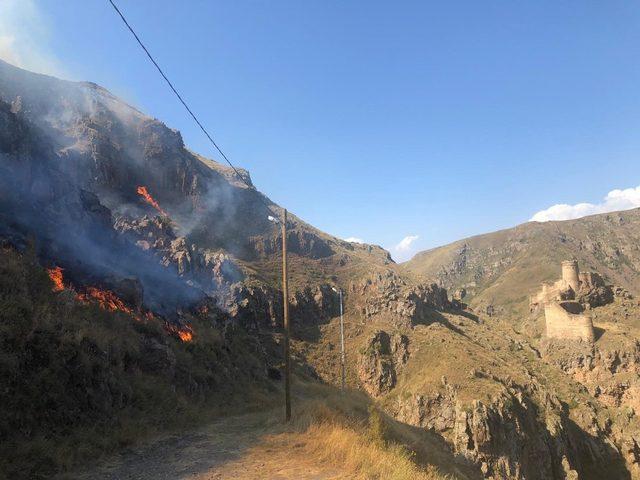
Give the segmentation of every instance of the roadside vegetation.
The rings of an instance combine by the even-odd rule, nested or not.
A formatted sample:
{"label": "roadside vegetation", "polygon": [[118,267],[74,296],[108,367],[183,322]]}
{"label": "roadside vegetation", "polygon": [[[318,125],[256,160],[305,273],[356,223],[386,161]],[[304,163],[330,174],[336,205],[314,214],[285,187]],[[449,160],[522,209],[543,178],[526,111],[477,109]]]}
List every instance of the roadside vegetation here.
{"label": "roadside vegetation", "polygon": [[[416,432],[412,427],[396,422],[381,411],[361,392],[349,391],[343,393],[332,388],[319,385],[308,384],[301,389],[306,397],[294,420],[292,437],[294,441],[304,442],[306,455],[320,463],[333,466],[356,479],[415,480],[441,480],[455,477],[443,473],[434,463],[438,461],[438,448],[429,444],[426,432]],[[424,447],[433,446],[433,450]]]}

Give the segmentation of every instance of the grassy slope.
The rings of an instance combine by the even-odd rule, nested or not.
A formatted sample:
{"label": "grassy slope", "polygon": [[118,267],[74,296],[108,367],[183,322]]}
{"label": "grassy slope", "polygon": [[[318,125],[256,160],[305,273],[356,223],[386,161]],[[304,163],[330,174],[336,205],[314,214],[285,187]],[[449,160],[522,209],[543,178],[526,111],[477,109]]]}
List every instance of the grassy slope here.
{"label": "grassy slope", "polygon": [[172,478],[188,473],[192,478],[231,478],[241,480],[252,480],[258,478],[301,479],[350,479],[443,480],[448,477],[427,461],[434,455],[430,445],[424,442],[425,432],[398,424],[370,406],[369,398],[358,392],[350,391],[342,393],[331,387],[306,380],[295,380],[293,386],[294,399],[292,421],[283,423],[281,406],[217,419],[183,435],[164,436],[137,447],[135,453],[126,452],[98,465],[74,472],[68,476],[77,480],[117,478],[139,478],[143,479]]}
{"label": "grassy slope", "polygon": [[[0,253],[0,385],[0,401],[4,413],[0,418],[0,471],[12,478],[26,477],[33,478],[47,477],[60,468],[64,469],[83,458],[94,458],[106,452],[113,451],[161,430],[183,427],[202,419],[203,412],[210,415],[261,402],[270,387],[251,348],[251,343],[244,340],[241,333],[224,341],[217,330],[195,319],[196,340],[187,344],[167,335],[159,322],[140,322],[125,314],[107,312],[94,305],[79,305],[68,292],[53,293],[48,275],[32,258],[24,258],[13,251],[2,249]],[[239,398],[229,382],[230,377],[247,388],[247,395]],[[151,344],[157,347],[150,350],[145,347]]]}
{"label": "grassy slope", "polygon": [[[567,410],[568,417],[585,432],[590,430],[589,421],[592,410],[601,426],[612,420],[619,423],[621,412],[601,404],[578,382],[541,358],[537,352],[539,342],[530,336],[536,329],[541,330],[540,318],[527,317],[524,328],[503,317],[475,319],[455,312],[437,312],[439,320],[430,325],[417,325],[414,329],[396,328],[383,319],[362,321],[356,312],[346,312],[347,381],[351,385],[359,385],[358,370],[359,358],[372,334],[379,329],[392,333],[396,331],[408,335],[411,355],[407,364],[400,370],[395,388],[377,400],[378,406],[393,415],[398,413],[398,405],[405,404],[417,395],[432,398],[447,394],[449,384],[456,389],[456,400],[463,408],[470,408],[476,400],[488,405],[498,396],[505,393],[505,385],[511,382],[521,385],[537,384],[542,392],[547,391],[557,396]],[[339,319],[335,319],[321,327],[320,341],[294,341],[294,351],[309,362],[323,379],[339,386]],[[428,460],[444,472],[453,475],[461,475],[453,460],[436,447],[441,440],[452,441],[453,431],[445,431],[440,435],[417,428],[425,435],[422,441],[432,453]],[[587,454],[580,459],[590,469],[585,478],[603,478],[612,466],[592,464]],[[544,408],[541,398],[529,397],[540,409],[540,425],[558,416],[558,411]],[[634,421],[632,426],[625,418],[625,427],[635,431],[639,426]],[[605,342],[613,332],[609,331],[601,339]],[[635,325],[635,319],[629,318],[629,325]],[[623,469],[617,463],[614,468]],[[605,325],[604,320],[596,325]],[[472,478],[473,473],[465,472]]]}

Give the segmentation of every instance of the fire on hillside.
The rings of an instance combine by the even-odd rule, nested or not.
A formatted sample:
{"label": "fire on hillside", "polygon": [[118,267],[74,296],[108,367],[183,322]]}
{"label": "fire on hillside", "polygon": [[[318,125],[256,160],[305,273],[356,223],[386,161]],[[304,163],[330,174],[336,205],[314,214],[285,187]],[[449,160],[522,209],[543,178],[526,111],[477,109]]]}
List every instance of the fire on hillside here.
{"label": "fire on hillside", "polygon": [[[74,291],[76,300],[84,304],[95,303],[104,310],[114,312],[119,311],[127,314],[139,321],[150,321],[156,319],[155,315],[150,311],[143,312],[142,314],[137,313],[117,296],[113,291],[99,288],[93,286],[85,287],[79,292],[74,288],[68,284],[65,287],[64,275],[64,271],[61,267],[57,266],[46,270],[53,284],[52,289],[53,292],[60,292],[66,289]],[[183,342],[192,342],[194,334],[191,325],[178,326],[165,321],[164,326],[165,331],[171,335],[176,336]]]}
{"label": "fire on hillside", "polygon": [[191,342],[193,339],[193,329],[188,325],[181,326],[177,326],[173,324],[165,323],[165,328],[168,333],[176,335],[184,342]]}
{"label": "fire on hillside", "polygon": [[145,186],[137,186],[137,192],[143,199],[146,203],[150,205],[157,210],[160,214],[164,216],[168,216],[166,212],[162,209],[156,200],[150,194]]}
{"label": "fire on hillside", "polygon": [[96,287],[87,287],[83,293],[79,293],[76,295],[76,299],[83,303],[88,303],[92,301],[96,302],[102,309],[110,311],[121,311],[128,314],[133,315],[136,319],[141,320],[138,316],[134,314],[133,310],[126,305],[115,293],[109,290],[103,290]]}
{"label": "fire on hillside", "polygon": [[46,270],[53,284],[52,290],[55,292],[63,291],[65,289],[63,279],[63,269],[60,267],[56,267]]}

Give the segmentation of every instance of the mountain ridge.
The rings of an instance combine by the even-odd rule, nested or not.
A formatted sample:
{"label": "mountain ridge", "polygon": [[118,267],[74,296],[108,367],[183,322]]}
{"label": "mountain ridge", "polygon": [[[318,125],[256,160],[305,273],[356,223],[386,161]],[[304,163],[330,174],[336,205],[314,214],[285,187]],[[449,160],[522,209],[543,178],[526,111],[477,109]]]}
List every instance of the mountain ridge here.
{"label": "mountain ridge", "polygon": [[437,279],[443,286],[453,290],[465,289],[473,305],[488,305],[493,303],[514,304],[520,314],[525,312],[528,295],[535,293],[540,283],[554,279],[557,274],[557,266],[561,260],[576,258],[584,270],[596,270],[610,282],[622,286],[637,294],[640,280],[640,256],[635,241],[640,238],[640,208],[621,211],[598,214],[571,220],[548,222],[529,222],[510,228],[462,239],[440,247],[420,252],[402,266],[416,275]]}

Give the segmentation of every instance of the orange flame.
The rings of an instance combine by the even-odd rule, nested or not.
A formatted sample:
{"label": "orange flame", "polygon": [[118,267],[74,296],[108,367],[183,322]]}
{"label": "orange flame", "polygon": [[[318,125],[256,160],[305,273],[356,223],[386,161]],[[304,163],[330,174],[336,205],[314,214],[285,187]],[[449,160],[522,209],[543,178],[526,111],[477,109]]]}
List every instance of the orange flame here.
{"label": "orange flame", "polygon": [[167,216],[167,213],[161,208],[157,202],[149,193],[145,186],[137,186],[137,193],[143,197],[144,201],[153,207],[164,216]]}
{"label": "orange flame", "polygon": [[93,301],[97,302],[102,309],[110,311],[121,311],[128,314],[133,314],[133,310],[118,298],[116,294],[108,290],[102,290],[95,287],[87,287],[84,293],[77,293],[76,298],[80,301],[86,303]]}
{"label": "orange flame", "polygon": [[191,342],[193,338],[193,333],[190,331],[185,330],[181,330],[177,332],[179,337],[183,342]]}
{"label": "orange flame", "polygon": [[63,281],[63,269],[57,266],[47,270],[49,277],[53,283],[52,292],[58,292],[62,291],[65,289]]}
{"label": "orange flame", "polygon": [[[136,319],[141,321],[144,320],[151,321],[156,318],[150,310],[138,315],[134,310],[128,306],[113,292],[109,290],[103,290],[96,287],[86,287],[82,293],[76,293],[76,299],[80,302],[85,303],[96,302],[102,309],[110,311],[120,311],[131,315]],[[168,333],[175,335],[183,342],[192,342],[194,335],[193,328],[189,325],[179,326],[172,324],[166,323],[165,328]],[[65,290],[63,271],[62,267],[55,267],[46,270],[53,284],[52,291],[57,292]]]}
{"label": "orange flame", "polygon": [[165,326],[166,330],[171,334],[175,334],[179,337],[181,341],[186,342],[191,342],[194,336],[193,329],[188,325],[181,326],[177,326],[172,324],[166,323]]}

